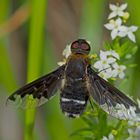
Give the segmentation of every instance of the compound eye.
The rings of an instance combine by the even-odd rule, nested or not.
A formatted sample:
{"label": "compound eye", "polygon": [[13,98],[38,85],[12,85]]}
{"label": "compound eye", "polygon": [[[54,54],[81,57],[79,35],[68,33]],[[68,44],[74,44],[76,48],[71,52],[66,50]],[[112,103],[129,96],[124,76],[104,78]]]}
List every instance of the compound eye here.
{"label": "compound eye", "polygon": [[90,49],[89,45],[88,45],[84,43],[81,45],[81,49],[83,50],[87,50],[86,51]]}
{"label": "compound eye", "polygon": [[72,44],[71,48],[73,49],[77,49],[78,47],[78,43],[73,43],[75,44]]}

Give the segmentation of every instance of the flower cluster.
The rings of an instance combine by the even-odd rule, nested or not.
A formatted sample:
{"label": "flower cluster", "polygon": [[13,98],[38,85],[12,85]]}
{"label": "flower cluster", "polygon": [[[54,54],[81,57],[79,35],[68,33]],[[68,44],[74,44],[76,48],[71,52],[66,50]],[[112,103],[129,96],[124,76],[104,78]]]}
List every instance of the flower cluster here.
{"label": "flower cluster", "polygon": [[118,77],[122,79],[126,76],[125,75],[124,71],[126,68],[127,67],[123,65],[119,65],[117,62],[120,58],[118,53],[116,51],[112,50],[108,51],[100,51],[100,59],[94,63],[93,67],[97,69],[99,73],[100,76],[106,80],[110,78],[114,78]]}
{"label": "flower cluster", "polygon": [[[127,109],[123,106],[125,105],[119,104],[117,104],[118,108],[117,106],[118,110],[117,113],[120,117],[121,118],[123,119],[128,118],[126,119],[130,121],[127,122],[127,128],[128,126],[127,132],[128,130],[128,135],[126,139],[127,140],[139,140],[140,136],[140,114],[138,113],[136,113],[136,108],[132,106],[131,105],[129,109]],[[113,131],[110,133],[109,134],[107,138],[107,136],[103,136],[102,140],[114,140],[115,138],[114,139],[114,134],[116,135],[118,132],[115,130],[111,130]],[[138,106],[139,110],[140,108],[140,100],[137,100]],[[116,131],[114,132],[116,133],[112,133],[113,132]]]}
{"label": "flower cluster", "polygon": [[109,21],[110,22],[104,25],[108,30],[111,30],[111,37],[113,41],[116,37],[124,37],[128,36],[128,37],[131,41],[136,42],[134,33],[138,28],[139,27],[132,25],[133,26],[129,26],[123,25],[123,21],[125,23],[126,21],[129,17],[129,13],[124,11],[127,7],[127,4],[117,5],[110,4],[110,6],[109,7],[112,12],[110,13],[108,17]]}
{"label": "flower cluster", "polygon": [[[125,140],[139,140],[140,136],[140,115],[138,115],[133,109],[132,113],[133,111],[132,115],[133,113],[133,119],[132,119],[128,121],[128,125],[129,129],[128,128],[128,133],[129,137]],[[138,107],[140,110],[140,101],[138,98],[137,103],[138,103]]]}
{"label": "flower cluster", "polygon": [[[124,56],[128,56],[130,55],[134,47],[135,46],[132,47],[131,45],[130,49],[131,51],[124,51],[125,45],[126,42],[120,42],[120,39],[123,37],[128,37],[132,42],[136,42],[135,36],[134,33],[138,28],[137,26],[133,26],[135,25],[129,26],[125,25],[126,22],[129,17],[129,13],[125,11],[127,7],[127,4],[117,5],[110,4],[109,9],[110,7],[111,12],[108,17],[109,21],[110,22],[104,25],[105,27],[106,28],[111,31],[111,36],[112,40],[116,39],[118,36],[118,39],[113,42],[112,48],[118,52],[121,52]],[[123,119],[130,120],[124,125],[129,129],[122,129],[121,132],[124,131],[124,136],[126,140],[139,140],[140,136],[140,114],[137,109],[139,108],[140,110],[140,100],[137,100],[138,108],[131,106],[128,108],[127,108],[122,104],[117,104],[113,113],[115,112],[114,116],[121,118],[119,119]],[[110,53],[112,55],[108,55],[108,51],[104,52],[101,51],[100,54],[100,60],[95,63],[94,66],[98,71],[102,71],[101,72],[105,78],[106,79],[118,76],[118,77],[123,78],[125,77],[124,71],[126,68],[127,67],[123,65],[119,65],[118,62],[118,60],[120,64],[120,56],[122,61],[122,55],[118,55],[119,57]],[[113,140],[117,138],[117,137],[121,138],[121,136],[114,135],[111,131],[108,135],[109,136],[103,136],[102,140]],[[106,71],[107,67],[111,67],[108,70],[108,72]],[[118,128],[118,130],[114,130],[118,133],[120,133],[116,131],[120,131]],[[128,50],[129,45],[127,43],[127,48]],[[102,66],[102,67],[100,66],[101,64]],[[105,72],[104,70],[105,68]]]}

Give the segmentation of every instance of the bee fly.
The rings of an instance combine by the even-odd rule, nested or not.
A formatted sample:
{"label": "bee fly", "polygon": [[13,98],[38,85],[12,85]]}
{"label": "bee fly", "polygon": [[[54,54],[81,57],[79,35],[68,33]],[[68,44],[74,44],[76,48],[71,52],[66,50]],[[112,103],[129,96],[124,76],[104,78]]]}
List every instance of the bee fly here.
{"label": "bee fly", "polygon": [[[60,105],[63,113],[69,117],[75,118],[81,116],[85,109],[90,97],[92,97],[96,104],[97,104],[106,112],[112,116],[121,119],[129,119],[129,110],[132,106],[134,108],[135,112],[139,112],[139,110],[136,103],[134,102],[124,94],[116,88],[106,81],[99,76],[97,74],[91,67],[91,61],[88,54],[89,54],[90,50],[90,45],[83,39],[78,39],[71,44],[71,55],[67,58],[66,63],[54,71],[28,84],[24,86],[18,90],[10,96],[9,96],[8,100],[14,101],[18,98],[22,99],[22,102],[25,102],[25,98],[29,96],[30,95],[32,95],[33,99],[36,99],[38,104],[39,105],[43,103],[42,101],[46,101],[53,97],[57,91],[58,90],[60,89]],[[119,111],[123,111],[120,114]]]}

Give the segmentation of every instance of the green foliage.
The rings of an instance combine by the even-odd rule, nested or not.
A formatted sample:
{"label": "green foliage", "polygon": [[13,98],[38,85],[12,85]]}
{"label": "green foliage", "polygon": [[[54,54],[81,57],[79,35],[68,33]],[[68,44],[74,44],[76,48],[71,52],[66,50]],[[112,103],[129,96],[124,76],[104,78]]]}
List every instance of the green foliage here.
{"label": "green foliage", "polygon": [[[15,69],[15,65],[13,62],[10,51],[15,51],[11,49],[11,44],[10,40],[14,33],[9,30],[9,28],[14,28],[14,27],[22,16],[20,14],[15,23],[10,25],[10,27],[3,28],[3,23],[6,24],[12,15],[16,10],[18,11],[19,4],[28,4],[31,9],[31,13],[29,13],[30,21],[26,20],[26,32],[29,26],[29,35],[27,34],[28,45],[27,66],[27,83],[39,77],[41,73],[43,67],[43,73],[47,73],[51,71],[54,66],[54,62],[57,60],[54,60],[54,51],[57,52],[59,48],[54,49],[52,47],[55,39],[49,39],[53,36],[48,36],[50,30],[48,26],[47,31],[47,40],[46,42],[45,26],[45,22],[46,18],[48,19],[46,12],[48,12],[49,6],[46,0],[38,1],[40,0],[33,0],[29,2],[23,1],[18,1],[14,3],[16,1],[4,0],[0,1],[0,69],[0,88],[1,95],[3,95],[3,86],[6,90],[8,95],[18,88],[17,79]],[[110,132],[114,135],[116,140],[126,139],[129,135],[126,129],[130,128],[137,129],[133,126],[128,126],[128,121],[120,121],[109,116],[105,113],[95,104],[93,109],[89,106],[85,113],[82,117],[82,119],[71,120],[64,117],[60,110],[58,97],[50,102],[45,106],[39,109],[39,115],[39,128],[36,128],[34,124],[37,121],[35,120],[36,114],[36,109],[31,109],[25,110],[25,114],[24,119],[20,115],[24,110],[17,109],[17,114],[19,122],[21,123],[19,128],[23,129],[21,133],[25,133],[20,136],[20,139],[31,140],[35,139],[40,140],[42,139],[42,134],[45,139],[59,140],[63,139],[68,140],[79,140],[83,139],[88,140],[99,140],[103,138],[103,136],[108,136]],[[125,79],[120,83],[125,81],[126,85],[121,84],[124,91],[124,89],[132,95],[138,96],[139,91],[140,77],[140,66],[139,68],[140,60],[140,50],[138,50],[139,42],[139,38],[137,38],[138,42],[138,46],[134,44],[126,39],[121,40],[117,38],[112,42],[106,42],[102,45],[102,36],[104,31],[103,23],[104,25],[104,19],[106,19],[106,11],[105,10],[108,5],[108,1],[96,0],[97,1],[90,0],[92,1],[84,1],[83,5],[79,8],[79,4],[76,5],[77,2],[75,2],[77,9],[81,9],[82,13],[79,14],[81,19],[77,28],[80,26],[79,31],[79,38],[84,38],[91,41],[92,50],[94,53],[100,50],[103,45],[105,50],[109,50],[112,49],[119,53],[120,57],[120,64],[125,64],[128,68],[132,68],[134,70],[127,73],[129,79]],[[137,0],[135,1],[127,0],[130,8],[131,14],[131,21],[134,21],[135,24],[140,26],[139,19],[139,1]],[[70,15],[78,15],[80,10],[76,13],[73,7],[70,11],[74,12]],[[25,44],[21,44],[24,46],[24,51],[27,43],[24,37],[23,39]],[[2,137],[3,130],[0,132],[1,140],[6,139]],[[21,25],[14,29],[14,31],[21,28]],[[50,13],[55,12],[55,6]],[[6,120],[5,125],[10,124]],[[61,17],[58,12],[57,18]],[[17,52],[13,53],[18,55],[18,50],[16,50]],[[23,125],[23,120],[24,120],[25,124],[25,128]],[[16,126],[12,126],[13,129],[17,128]],[[65,24],[62,19],[61,24]],[[9,33],[3,35],[3,31],[4,32]],[[65,3],[63,8],[67,9],[66,8]],[[71,137],[68,136],[73,132]],[[62,30],[62,34],[66,31]],[[1,125],[1,128],[6,127]],[[66,26],[68,29],[69,27],[67,24]],[[4,132],[8,135],[10,133]],[[72,4],[68,7],[71,8]],[[94,61],[98,60],[97,57]],[[13,7],[17,7],[14,9],[13,11]],[[131,89],[127,88],[131,86]],[[137,126],[139,124],[134,124]],[[136,34],[139,35],[139,32]],[[0,112],[1,114],[4,112]],[[17,118],[15,121],[17,122]]]}

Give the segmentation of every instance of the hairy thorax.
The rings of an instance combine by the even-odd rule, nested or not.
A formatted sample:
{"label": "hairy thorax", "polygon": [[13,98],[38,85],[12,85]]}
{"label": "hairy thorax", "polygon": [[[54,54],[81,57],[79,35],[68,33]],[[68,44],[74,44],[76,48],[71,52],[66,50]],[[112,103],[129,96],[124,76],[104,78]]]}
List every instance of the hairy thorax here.
{"label": "hairy thorax", "polygon": [[75,80],[74,79],[76,80],[77,78],[77,80],[82,78],[83,79],[87,73],[87,68],[89,64],[90,66],[90,61],[88,55],[78,54],[73,54],[68,58],[67,63],[67,65],[65,71],[65,75],[67,80],[71,79]]}

